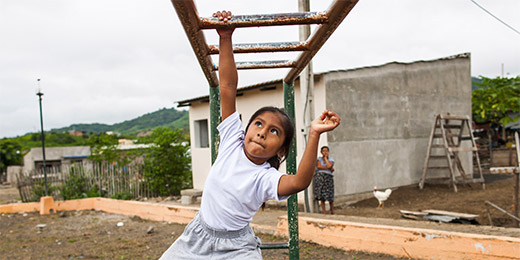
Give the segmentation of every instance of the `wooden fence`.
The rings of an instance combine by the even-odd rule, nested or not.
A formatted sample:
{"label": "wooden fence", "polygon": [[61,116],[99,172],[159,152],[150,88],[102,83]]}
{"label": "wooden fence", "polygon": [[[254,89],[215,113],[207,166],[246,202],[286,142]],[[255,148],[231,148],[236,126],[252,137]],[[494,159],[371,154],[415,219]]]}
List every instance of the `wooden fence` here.
{"label": "wooden fence", "polygon": [[[47,183],[49,195],[57,199],[63,199],[60,189],[72,176],[83,181],[82,186],[87,190],[95,189],[104,197],[110,197],[125,196],[133,199],[140,198],[148,198],[157,196],[156,192],[151,189],[149,184],[145,181],[142,165],[119,166],[106,163],[97,163],[89,164],[88,167],[80,163],[76,164],[50,167],[46,167]],[[39,200],[39,197],[45,195],[44,176],[40,170],[27,173],[20,173],[17,177],[17,187],[23,202],[35,201]]]}

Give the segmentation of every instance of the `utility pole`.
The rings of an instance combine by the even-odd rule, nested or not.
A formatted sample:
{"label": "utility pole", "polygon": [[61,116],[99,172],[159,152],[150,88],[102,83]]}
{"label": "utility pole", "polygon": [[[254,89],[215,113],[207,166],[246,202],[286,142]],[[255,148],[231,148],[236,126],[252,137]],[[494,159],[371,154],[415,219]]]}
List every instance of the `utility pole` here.
{"label": "utility pole", "polygon": [[36,95],[39,96],[39,108],[40,112],[41,132],[42,154],[43,158],[43,169],[45,188],[45,196],[48,196],[47,175],[46,172],[46,166],[45,147],[45,139],[43,123],[42,108],[42,99],[43,93],[41,92],[40,83],[40,79],[37,79],[38,83],[38,91]]}
{"label": "utility pole", "polygon": [[[300,87],[301,99],[303,106],[303,124],[304,128],[302,130],[303,134],[304,148],[306,145],[307,139],[311,122],[314,118],[314,79],[312,61],[310,61],[300,75]],[[305,202],[305,212],[314,212],[316,207],[315,206],[313,197],[313,182],[304,192]],[[304,42],[310,37],[310,24],[305,25],[299,25],[299,38],[300,42]],[[310,12],[310,0],[298,0],[298,12]]]}

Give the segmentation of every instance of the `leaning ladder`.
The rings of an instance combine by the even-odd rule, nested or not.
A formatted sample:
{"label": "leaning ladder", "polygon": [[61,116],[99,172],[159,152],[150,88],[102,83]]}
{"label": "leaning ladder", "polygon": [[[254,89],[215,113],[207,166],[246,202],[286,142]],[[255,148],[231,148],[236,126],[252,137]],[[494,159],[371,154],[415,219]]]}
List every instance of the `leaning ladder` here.
{"label": "leaning ladder", "polygon": [[[258,15],[242,15],[234,16],[232,20],[225,23],[215,18],[200,18],[193,0],[172,0],[172,3],[181,22],[205,76],[210,86],[210,109],[211,149],[212,163],[216,159],[218,138],[216,128],[220,118],[220,97],[218,88],[219,82],[215,71],[219,69],[213,62],[210,55],[219,53],[218,46],[208,46],[201,30],[228,27],[253,27],[287,25],[320,24],[309,38],[303,42],[273,43],[243,44],[233,44],[233,53],[279,52],[300,51],[300,55],[293,61],[269,61],[241,63],[237,62],[237,69],[284,68],[291,68],[283,81],[284,93],[284,106],[290,117],[295,123],[294,94],[294,81],[356,4],[358,0],[335,0],[326,12],[306,12]],[[297,203],[297,195],[295,194],[288,199],[289,242],[281,246],[275,245],[271,248],[289,248],[289,256],[291,260],[299,258]],[[286,173],[291,174],[296,174],[296,136],[292,144],[286,163]]]}
{"label": "leaning ladder", "polygon": [[[481,183],[484,190],[485,186],[479,157],[478,150],[472,130],[469,116],[441,115],[436,115],[431,133],[421,180],[419,185],[422,190],[425,182],[434,183],[446,183],[451,185],[456,193],[458,184]],[[479,177],[475,178],[467,174],[458,155],[462,152],[471,152],[476,163]],[[427,174],[448,169],[449,179],[441,178],[433,178],[427,179]],[[470,147],[465,147],[462,146],[463,141],[470,141]],[[460,176],[455,175],[457,170]]]}

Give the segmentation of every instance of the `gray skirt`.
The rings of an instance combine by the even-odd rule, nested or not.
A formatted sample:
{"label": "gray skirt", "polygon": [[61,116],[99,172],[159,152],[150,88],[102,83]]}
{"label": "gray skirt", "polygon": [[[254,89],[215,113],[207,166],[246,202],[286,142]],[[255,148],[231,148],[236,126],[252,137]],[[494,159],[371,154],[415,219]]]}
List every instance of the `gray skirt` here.
{"label": "gray skirt", "polygon": [[195,217],[186,227],[183,233],[161,256],[160,260],[178,260],[213,259],[217,260],[220,259],[262,259],[260,247],[261,242],[259,238],[255,236],[253,231],[249,225],[237,231],[221,231],[215,230],[207,225],[199,212]]}

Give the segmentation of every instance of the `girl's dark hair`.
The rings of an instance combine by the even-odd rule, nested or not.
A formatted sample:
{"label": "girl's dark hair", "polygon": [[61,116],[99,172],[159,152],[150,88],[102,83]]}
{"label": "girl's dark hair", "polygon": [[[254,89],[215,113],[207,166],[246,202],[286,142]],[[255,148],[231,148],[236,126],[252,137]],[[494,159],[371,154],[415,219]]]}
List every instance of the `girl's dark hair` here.
{"label": "girl's dark hair", "polygon": [[320,151],[324,151],[322,150],[325,149],[325,148],[330,151],[329,147],[327,146],[322,146],[320,150]]}
{"label": "girl's dark hair", "polygon": [[276,155],[268,159],[269,164],[274,168],[278,170],[281,163],[286,159],[290,149],[291,143],[294,137],[295,129],[294,125],[292,121],[289,117],[285,110],[275,107],[270,106],[266,106],[259,109],[252,115],[245,129],[246,133],[251,124],[255,118],[264,113],[269,112],[276,113],[280,115],[281,122],[283,129],[285,138],[282,147],[284,153],[282,158],[280,158]]}

